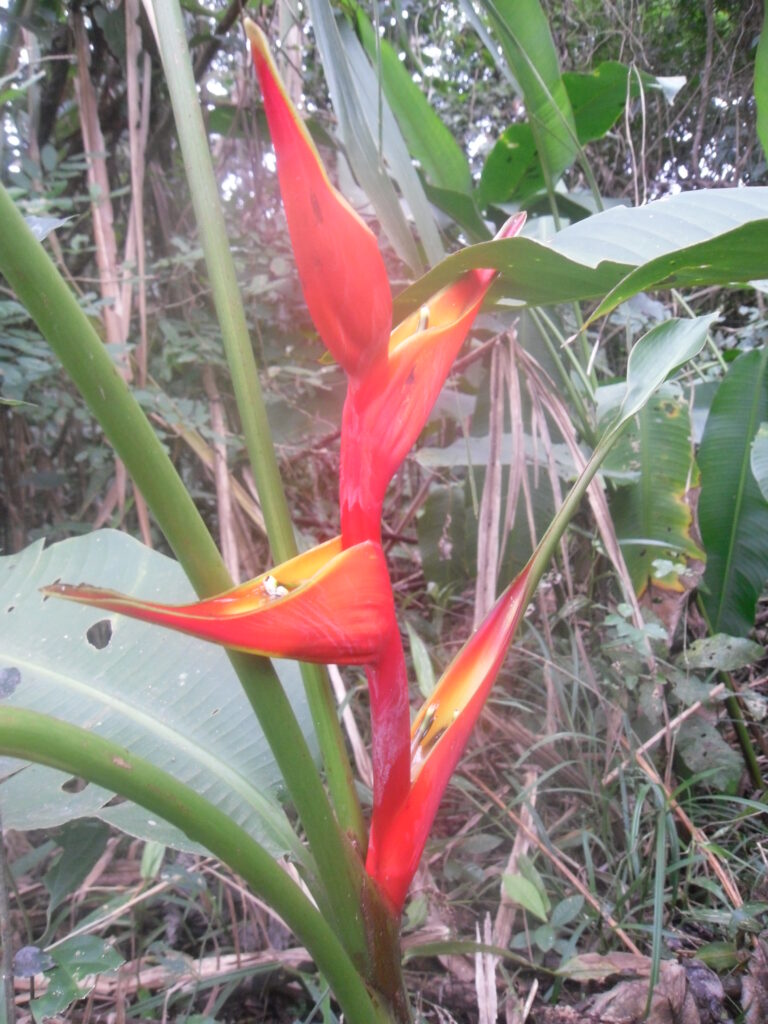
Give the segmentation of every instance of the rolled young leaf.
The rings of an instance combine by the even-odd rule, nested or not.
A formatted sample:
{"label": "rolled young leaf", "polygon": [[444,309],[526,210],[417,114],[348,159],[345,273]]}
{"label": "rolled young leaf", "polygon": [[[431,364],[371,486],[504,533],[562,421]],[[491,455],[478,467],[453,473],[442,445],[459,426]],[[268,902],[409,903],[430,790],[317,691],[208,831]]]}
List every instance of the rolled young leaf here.
{"label": "rolled young leaf", "polygon": [[352,377],[361,373],[385,352],[391,325],[391,295],[386,269],[373,233],[331,183],[310,136],[281,83],[264,34],[251,20],[244,20],[262,92],[267,119],[277,158],[278,176],[293,249],[308,309],[322,340],[336,360]]}
{"label": "rolled young leaf", "polygon": [[244,652],[322,663],[370,664],[379,659],[383,641],[394,624],[394,608],[385,561],[380,546],[370,541],[342,551],[340,537],[308,551],[262,575],[214,598],[184,606],[171,606],[141,600],[97,587],[56,583],[43,589],[45,595],[72,600],[170,628]]}

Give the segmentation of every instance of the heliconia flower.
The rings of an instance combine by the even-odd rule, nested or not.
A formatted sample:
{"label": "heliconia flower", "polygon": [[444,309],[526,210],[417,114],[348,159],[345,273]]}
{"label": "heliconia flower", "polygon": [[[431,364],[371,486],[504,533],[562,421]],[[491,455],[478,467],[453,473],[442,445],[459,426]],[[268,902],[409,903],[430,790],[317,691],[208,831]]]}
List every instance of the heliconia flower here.
{"label": "heliconia flower", "polygon": [[382,547],[372,541],[344,549],[338,537],[290,560],[260,576],[213,598],[182,606],[170,606],[142,600],[92,586],[57,583],[42,589],[45,595],[64,598],[167,627],[241,651],[312,662],[369,665],[381,659],[382,646],[396,626],[391,589]]}
{"label": "heliconia flower", "polygon": [[[342,426],[340,498],[344,545],[379,538],[382,502],[390,480],[419,435],[496,274],[494,270],[472,270],[439,292],[390,334],[391,298],[385,267],[372,233],[330,182],[307,131],[283,88],[262,31],[246,18],[246,25],[276,155],[280,186],[296,261],[309,312],[325,345],[348,373],[349,385]],[[503,239],[519,233],[526,219],[523,212],[512,217],[496,236]]]}
{"label": "heliconia flower", "polygon": [[[470,271],[440,291],[392,331],[385,359],[381,360],[362,378],[350,378],[343,414],[341,440],[340,498],[342,533],[346,544],[378,537],[384,496],[389,483],[423,428],[497,271],[479,269]],[[525,224],[525,213],[510,217],[496,238],[513,237]]]}
{"label": "heliconia flower", "polygon": [[245,23],[277,159],[277,169],[292,245],[306,302],[313,321],[326,347],[350,375],[360,374],[385,352],[391,326],[392,300],[386,269],[373,233],[331,183],[310,136],[284,89],[262,31],[248,18]]}
{"label": "heliconia flower", "polygon": [[394,813],[373,813],[366,868],[390,903],[394,913],[400,912],[447,784],[487,698],[530,597],[529,585],[530,563],[503,593],[478,629],[452,662],[415,718],[411,729],[410,790]]}

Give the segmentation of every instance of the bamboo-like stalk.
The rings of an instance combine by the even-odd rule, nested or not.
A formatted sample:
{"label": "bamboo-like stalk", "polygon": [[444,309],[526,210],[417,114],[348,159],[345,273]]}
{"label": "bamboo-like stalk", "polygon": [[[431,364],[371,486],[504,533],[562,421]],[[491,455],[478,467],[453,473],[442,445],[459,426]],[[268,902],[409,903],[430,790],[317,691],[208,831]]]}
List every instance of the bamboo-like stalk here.
{"label": "bamboo-like stalk", "polygon": [[0,708],[0,751],[3,755],[31,760],[89,780],[136,803],[167,820],[211,851],[247,882],[253,891],[274,909],[307,948],[327,980],[349,1020],[359,1024],[384,1024],[392,1019],[386,1008],[377,1005],[336,934],[303,892],[263,847],[221,810],[180,781],[122,747],[88,731],[37,712],[7,706]]}
{"label": "bamboo-like stalk", "polygon": [[[206,264],[246,446],[260,498],[275,564],[288,560],[298,553],[280,475],[227,235],[187,44],[184,22],[178,0],[153,1],[157,35]],[[351,832],[361,849],[365,847],[365,827],[327,673],[317,666],[301,666],[305,688],[336,812],[344,830]]]}

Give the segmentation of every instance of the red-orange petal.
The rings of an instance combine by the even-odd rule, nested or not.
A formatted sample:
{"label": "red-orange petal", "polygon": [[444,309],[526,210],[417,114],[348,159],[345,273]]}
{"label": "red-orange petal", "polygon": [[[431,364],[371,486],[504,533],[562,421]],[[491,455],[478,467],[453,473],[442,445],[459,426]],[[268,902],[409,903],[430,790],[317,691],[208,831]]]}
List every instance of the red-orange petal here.
{"label": "red-orange petal", "polygon": [[[407,318],[392,332],[386,361],[379,363],[362,380],[351,380],[343,414],[341,452],[340,497],[344,543],[355,543],[367,537],[377,537],[382,502],[389,483],[423,428],[496,273],[492,270],[473,270],[440,291],[417,312]],[[525,213],[511,217],[496,237],[502,239],[517,234],[525,222]]]}
{"label": "red-orange petal", "polygon": [[370,664],[379,658],[382,640],[394,621],[394,610],[386,565],[380,546],[369,542],[342,551],[339,537],[297,557],[260,576],[216,597],[185,606],[170,606],[142,600],[100,588],[56,583],[43,589],[43,593],[94,606],[167,627],[235,649],[266,655],[321,663]]}
{"label": "red-orange petal", "polygon": [[245,24],[262,93],[269,127],[277,157],[278,176],[292,244],[307,306],[325,346],[350,375],[359,375],[385,352],[390,331],[392,311],[391,294],[385,266],[373,233],[330,182],[311,137],[284,90],[263,32],[247,18]]}
{"label": "red-orange petal", "polygon": [[411,731],[411,786],[407,797],[395,813],[387,816],[374,814],[366,867],[396,911],[401,909],[443,794],[491,689],[528,600],[528,572],[526,568],[507,588],[476,632],[453,661],[415,718]]}

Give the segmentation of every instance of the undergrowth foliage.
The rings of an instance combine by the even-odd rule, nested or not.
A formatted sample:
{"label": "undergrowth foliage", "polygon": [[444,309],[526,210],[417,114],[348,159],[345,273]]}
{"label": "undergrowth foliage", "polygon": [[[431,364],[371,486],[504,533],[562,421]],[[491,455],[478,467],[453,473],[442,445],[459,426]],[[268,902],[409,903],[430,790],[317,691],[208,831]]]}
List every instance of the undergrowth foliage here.
{"label": "undergrowth foliage", "polygon": [[[263,104],[238,29],[239,6],[97,2],[84,9],[34,3],[0,20],[0,812],[5,843],[0,921],[5,1017],[96,1019],[118,1010],[130,1019],[237,1020],[561,1020],[583,998],[586,1015],[758,1022],[768,1001],[764,980],[765,584],[768,572],[768,358],[764,344],[768,225],[764,154],[768,75],[756,4],[617,4],[478,1],[470,8],[308,3],[299,21],[281,4],[269,16],[283,83],[254,31]],[[168,623],[238,649],[231,655],[124,616]],[[339,663],[326,670],[252,655]],[[42,587],[91,606],[46,600]]]}

